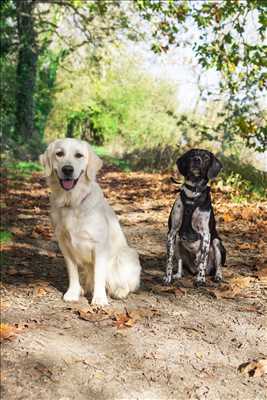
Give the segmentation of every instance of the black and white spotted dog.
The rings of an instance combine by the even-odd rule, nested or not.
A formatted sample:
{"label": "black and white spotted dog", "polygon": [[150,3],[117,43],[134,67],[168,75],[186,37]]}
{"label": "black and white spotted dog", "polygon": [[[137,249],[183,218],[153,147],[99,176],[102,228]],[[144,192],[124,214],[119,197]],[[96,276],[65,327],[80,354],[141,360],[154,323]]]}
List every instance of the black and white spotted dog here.
{"label": "black and white spotted dog", "polygon": [[[211,201],[210,188],[207,184],[209,180],[215,178],[218,174],[222,167],[220,161],[209,151],[198,149],[192,149],[177,160],[177,167],[181,174],[185,177],[185,181],[171,211],[168,222],[169,228],[167,239],[167,257],[166,274],[164,278],[164,284],[170,284],[173,279],[182,277],[182,270],[183,266],[196,276],[195,282],[196,286],[204,286],[206,273],[214,276],[214,280],[218,282],[222,280],[222,267],[225,263],[226,253],[221,240],[218,235]],[[174,259],[176,259],[178,272],[173,276]]]}

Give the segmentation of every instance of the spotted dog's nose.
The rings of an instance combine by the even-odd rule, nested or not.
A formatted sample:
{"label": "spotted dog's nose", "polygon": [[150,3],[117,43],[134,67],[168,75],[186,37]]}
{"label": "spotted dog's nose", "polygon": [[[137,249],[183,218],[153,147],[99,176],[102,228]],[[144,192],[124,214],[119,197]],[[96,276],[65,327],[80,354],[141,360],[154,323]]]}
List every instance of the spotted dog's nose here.
{"label": "spotted dog's nose", "polygon": [[62,167],[62,170],[63,174],[67,177],[71,177],[74,171],[74,170],[73,166],[69,165],[66,165]]}
{"label": "spotted dog's nose", "polygon": [[194,156],[192,162],[193,160],[193,164],[196,166],[200,166],[201,165],[201,161],[202,161],[200,156]]}

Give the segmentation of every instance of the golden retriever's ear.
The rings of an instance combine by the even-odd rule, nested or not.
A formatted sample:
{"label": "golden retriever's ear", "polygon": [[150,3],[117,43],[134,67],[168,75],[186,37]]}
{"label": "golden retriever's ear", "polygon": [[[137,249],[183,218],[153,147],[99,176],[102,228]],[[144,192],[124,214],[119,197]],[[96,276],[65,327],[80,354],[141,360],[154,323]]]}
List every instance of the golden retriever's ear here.
{"label": "golden retriever's ear", "polygon": [[47,149],[44,153],[39,156],[39,160],[41,164],[45,169],[45,176],[47,177],[51,176],[52,172],[51,154],[51,145],[49,145]]}
{"label": "golden retriever's ear", "polygon": [[88,143],[88,162],[86,172],[86,174],[89,180],[94,180],[98,171],[100,170],[103,164],[102,160],[96,155]]}

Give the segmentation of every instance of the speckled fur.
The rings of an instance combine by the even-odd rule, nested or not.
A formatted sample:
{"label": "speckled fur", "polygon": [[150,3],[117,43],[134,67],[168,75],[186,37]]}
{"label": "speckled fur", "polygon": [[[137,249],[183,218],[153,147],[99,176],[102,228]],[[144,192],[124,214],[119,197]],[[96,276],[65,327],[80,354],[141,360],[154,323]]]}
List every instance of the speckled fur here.
{"label": "speckled fur", "polygon": [[[216,225],[209,193],[209,187],[207,186],[208,176],[210,169],[214,163],[214,156],[208,152],[210,159],[210,163],[207,163],[207,167],[202,169],[199,178],[193,182],[188,180],[187,171],[191,167],[185,163],[183,173],[187,179],[175,201],[169,219],[169,231],[167,237],[167,255],[166,272],[164,279],[164,284],[170,284],[172,280],[182,276],[183,267],[186,267],[192,274],[196,275],[195,284],[199,286],[205,285],[206,274],[212,274],[215,281],[222,281],[222,266],[225,261],[225,250],[219,237],[216,230]],[[183,217],[190,207],[195,207],[191,219],[190,224],[184,227]],[[188,240],[181,230],[182,222],[182,228],[195,235],[196,240]],[[175,259],[177,263],[177,273],[173,275],[174,265]],[[192,184],[192,190],[189,189]],[[191,160],[189,155],[188,160]]]}

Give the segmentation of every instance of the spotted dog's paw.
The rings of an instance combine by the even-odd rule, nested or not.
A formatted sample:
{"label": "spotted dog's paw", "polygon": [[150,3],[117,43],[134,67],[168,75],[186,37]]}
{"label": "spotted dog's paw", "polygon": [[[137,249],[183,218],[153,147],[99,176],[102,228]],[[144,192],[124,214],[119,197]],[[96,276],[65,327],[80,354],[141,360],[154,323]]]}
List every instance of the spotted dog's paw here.
{"label": "spotted dog's paw", "polygon": [[176,280],[181,279],[182,278],[182,274],[177,272],[177,273],[173,275],[173,279]]}
{"label": "spotted dog's paw", "polygon": [[165,275],[163,278],[163,284],[167,286],[168,285],[170,285],[172,280],[172,276],[170,275]]}
{"label": "spotted dog's paw", "polygon": [[194,286],[197,288],[204,287],[206,286],[206,282],[205,279],[196,279],[194,282]]}
{"label": "spotted dog's paw", "polygon": [[218,274],[214,276],[213,279],[214,282],[219,283],[223,281],[223,278],[221,274]]}

